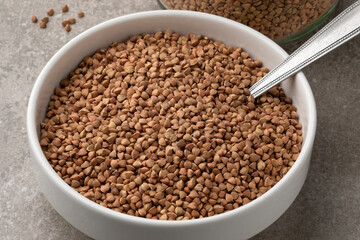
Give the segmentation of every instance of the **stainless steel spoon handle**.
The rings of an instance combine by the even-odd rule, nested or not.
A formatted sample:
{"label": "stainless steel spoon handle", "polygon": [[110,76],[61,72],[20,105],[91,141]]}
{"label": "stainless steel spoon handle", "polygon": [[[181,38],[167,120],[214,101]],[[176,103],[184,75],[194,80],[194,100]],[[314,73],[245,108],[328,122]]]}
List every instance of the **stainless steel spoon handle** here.
{"label": "stainless steel spoon handle", "polygon": [[268,90],[273,87],[311,63],[342,44],[354,37],[360,33],[360,0],[358,0],[335,18],[312,37],[286,59],[256,83],[249,89],[252,96],[255,98],[259,96]]}

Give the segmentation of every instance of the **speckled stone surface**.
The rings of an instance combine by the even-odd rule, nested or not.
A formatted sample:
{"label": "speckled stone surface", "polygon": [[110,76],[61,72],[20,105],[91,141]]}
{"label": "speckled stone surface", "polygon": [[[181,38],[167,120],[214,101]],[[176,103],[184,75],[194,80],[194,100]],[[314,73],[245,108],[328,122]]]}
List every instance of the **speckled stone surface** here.
{"label": "speckled stone surface", "polygon": [[[134,12],[160,9],[155,0],[89,0],[67,1],[51,0],[47,1],[35,0],[12,1],[0,0],[0,155],[0,239],[59,239],[76,240],[89,238],[66,222],[50,205],[40,191],[32,171],[26,134],[25,120],[28,98],[33,85],[42,68],[55,52],[71,39],[88,28],[111,18]],[[311,165],[307,180],[298,197],[288,210],[273,224],[252,239],[322,239],[326,240],[345,239],[359,239],[360,233],[360,114],[360,36],[306,68],[304,72],[312,87],[317,104],[318,116],[318,127]],[[75,16],[78,11],[85,11],[85,18],[78,20],[70,33],[66,33],[59,23],[62,19]],[[51,18],[46,30],[41,29],[30,21],[33,14],[42,19],[50,8],[55,9],[55,15]],[[355,1],[342,0],[336,10],[337,14]],[[71,10],[63,15],[60,10],[63,4],[68,4]],[[291,53],[300,43],[285,47]]]}

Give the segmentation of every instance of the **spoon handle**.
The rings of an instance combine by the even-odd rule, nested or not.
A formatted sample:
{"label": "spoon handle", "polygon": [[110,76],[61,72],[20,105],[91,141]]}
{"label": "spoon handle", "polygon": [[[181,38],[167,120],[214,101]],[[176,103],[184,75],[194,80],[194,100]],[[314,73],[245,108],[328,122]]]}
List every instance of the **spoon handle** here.
{"label": "spoon handle", "polygon": [[342,12],[300,47],[286,59],[257,82],[249,89],[252,96],[255,98],[259,96],[268,90],[273,87],[311,63],[344,43],[360,33],[360,0],[358,0]]}

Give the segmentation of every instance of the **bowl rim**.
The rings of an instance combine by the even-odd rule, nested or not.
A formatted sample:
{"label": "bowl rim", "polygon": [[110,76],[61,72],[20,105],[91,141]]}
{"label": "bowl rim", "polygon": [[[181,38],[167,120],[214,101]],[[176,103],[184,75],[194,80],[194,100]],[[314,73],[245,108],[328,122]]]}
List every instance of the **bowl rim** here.
{"label": "bowl rim", "polygon": [[229,19],[214,15],[198,12],[179,10],[158,10],[154,11],[139,12],[117,17],[96,25],[86,30],[75,37],[68,42],[55,53],[42,70],[35,82],[29,99],[26,120],[26,125],[29,144],[34,158],[43,169],[46,175],[65,193],[70,197],[87,208],[91,209],[99,214],[104,215],[116,221],[127,221],[135,224],[146,225],[152,227],[181,227],[195,225],[205,224],[209,222],[220,221],[238,214],[250,211],[265,201],[285,184],[287,179],[296,171],[305,160],[306,155],[311,153],[312,145],[315,137],[316,127],[316,107],[314,97],[309,84],[304,74],[300,71],[296,76],[297,81],[302,81],[304,88],[304,93],[308,101],[310,106],[308,120],[309,122],[306,139],[303,144],[302,149],[297,160],[284,177],[273,187],[260,197],[247,204],[227,212],[208,217],[187,220],[175,221],[149,219],[130,215],[112,210],[102,206],[81,195],[58,176],[45,157],[40,146],[36,126],[36,103],[40,94],[40,89],[44,82],[49,72],[66,51],[72,48],[78,42],[104,28],[119,24],[125,21],[137,20],[140,18],[149,18],[163,16],[191,17],[211,19],[222,24],[232,25],[237,28],[246,30],[248,33],[265,42],[277,51],[281,57],[286,58],[288,55],[280,46],[266,36],[247,26]]}

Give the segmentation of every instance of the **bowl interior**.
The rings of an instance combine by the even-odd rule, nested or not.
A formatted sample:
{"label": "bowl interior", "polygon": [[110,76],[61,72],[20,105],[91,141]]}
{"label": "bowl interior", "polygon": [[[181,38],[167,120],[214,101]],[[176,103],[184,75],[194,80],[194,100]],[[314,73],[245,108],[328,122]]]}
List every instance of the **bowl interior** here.
{"label": "bowl interior", "polygon": [[[212,15],[183,11],[154,11],[129,15],[108,21],[89,29],[72,40],[56,53],[44,68],[36,82],[30,97],[27,120],[30,145],[37,159],[53,178],[58,178],[59,184],[66,185],[51,168],[41,150],[39,143],[39,124],[44,118],[49,99],[54,89],[64,77],[78,65],[82,58],[91,54],[98,49],[106,47],[114,41],[119,42],[127,40],[131,36],[143,33],[152,33],[169,29],[182,34],[192,33],[201,34],[222,42],[228,45],[241,47],[250,54],[253,59],[260,59],[266,67],[272,69],[287,56],[286,52],[270,39],[246,26],[227,19]],[[315,132],[316,118],[315,104],[311,90],[305,77],[300,72],[296,77],[283,82],[283,87],[288,96],[292,97],[293,103],[297,108],[303,128],[304,139],[302,152],[311,151],[312,144]],[[263,196],[247,205],[229,212],[208,218],[221,218],[232,212],[244,210],[255,204],[260,199],[265,198],[269,192],[274,191],[291,172],[304,158],[301,153],[299,159],[283,180],[276,185]],[[202,221],[208,221],[205,219],[198,219]],[[71,192],[71,187],[67,186]]]}

